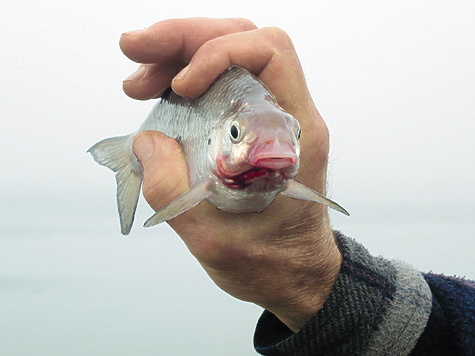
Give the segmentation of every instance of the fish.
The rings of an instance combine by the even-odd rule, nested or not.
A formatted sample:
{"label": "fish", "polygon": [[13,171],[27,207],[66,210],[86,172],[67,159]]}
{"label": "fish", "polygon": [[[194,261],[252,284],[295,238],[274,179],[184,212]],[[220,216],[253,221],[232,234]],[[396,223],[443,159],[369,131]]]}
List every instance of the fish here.
{"label": "fish", "polygon": [[281,108],[276,99],[264,83],[247,70],[238,66],[231,66],[217,78],[204,94],[197,98],[181,97],[168,88],[157,101],[146,119],[135,133],[124,136],[108,138],[98,142],[88,150],[96,162],[116,172],[117,192],[116,196],[122,234],[127,235],[131,232],[143,177],[140,165],[132,150],[132,143],[136,134],[145,130],[159,131],[177,140],[183,150],[189,173],[190,189],[160,209],[144,223],[146,228],[172,219],[206,200],[218,209],[236,213],[263,212],[280,193],[291,198],[312,201],[326,205],[346,215],[350,214],[340,205],[294,179],[299,167],[301,127],[298,120]]}

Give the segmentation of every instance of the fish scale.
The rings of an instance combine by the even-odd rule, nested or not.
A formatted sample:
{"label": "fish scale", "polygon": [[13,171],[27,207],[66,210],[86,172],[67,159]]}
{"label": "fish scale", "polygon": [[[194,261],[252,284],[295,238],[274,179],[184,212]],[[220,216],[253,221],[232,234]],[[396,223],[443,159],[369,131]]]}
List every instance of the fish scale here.
{"label": "fish scale", "polygon": [[182,147],[190,178],[190,189],[159,210],[144,225],[151,226],[171,219],[195,206],[205,199],[219,209],[236,213],[249,212],[262,212],[281,193],[295,199],[309,200],[324,204],[347,215],[347,211],[339,205],[293,179],[298,172],[300,148],[299,144],[300,128],[298,121],[280,107],[272,94],[260,80],[243,68],[232,66],[217,78],[206,92],[197,99],[183,98],[168,90],[157,102],[139,130],[129,135],[105,139],[92,146],[88,151],[98,163],[116,172],[117,190],[117,201],[122,233],[128,235],[132,226],[143,177],[138,161],[132,151],[133,137],[142,130],[157,130],[177,140]]}

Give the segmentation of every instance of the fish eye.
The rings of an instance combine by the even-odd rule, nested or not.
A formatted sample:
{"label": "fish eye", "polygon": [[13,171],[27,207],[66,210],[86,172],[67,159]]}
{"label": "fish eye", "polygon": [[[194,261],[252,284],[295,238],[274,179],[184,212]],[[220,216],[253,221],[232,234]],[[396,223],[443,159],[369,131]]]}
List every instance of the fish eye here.
{"label": "fish eye", "polygon": [[231,124],[230,129],[230,135],[231,141],[236,142],[237,142],[240,140],[241,136],[241,126],[239,122],[237,121],[235,121]]}
{"label": "fish eye", "polygon": [[301,136],[301,128],[299,124],[297,122],[297,125],[294,131],[297,138],[297,140],[299,140]]}

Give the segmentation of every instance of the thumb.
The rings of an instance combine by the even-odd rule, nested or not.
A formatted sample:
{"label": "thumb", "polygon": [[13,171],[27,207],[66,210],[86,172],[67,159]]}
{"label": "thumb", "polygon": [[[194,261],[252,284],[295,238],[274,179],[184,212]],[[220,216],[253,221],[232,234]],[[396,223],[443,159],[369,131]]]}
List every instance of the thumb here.
{"label": "thumb", "polygon": [[177,141],[160,132],[151,130],[138,133],[134,138],[132,145],[132,149],[142,168],[144,176],[143,186],[142,190],[145,198],[151,207],[156,211],[189,189],[188,171],[183,152]]}

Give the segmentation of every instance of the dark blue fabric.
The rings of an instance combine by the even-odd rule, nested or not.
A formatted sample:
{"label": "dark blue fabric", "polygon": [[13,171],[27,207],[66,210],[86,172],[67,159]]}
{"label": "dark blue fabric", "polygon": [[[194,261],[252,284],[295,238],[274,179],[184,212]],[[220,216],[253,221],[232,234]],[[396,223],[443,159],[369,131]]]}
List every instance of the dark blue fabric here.
{"label": "dark blue fabric", "polygon": [[433,304],[431,314],[427,325],[411,355],[475,355],[475,283],[471,281],[441,275],[429,274],[423,274],[433,294]]}

